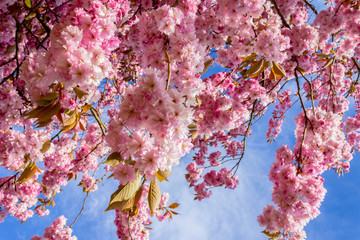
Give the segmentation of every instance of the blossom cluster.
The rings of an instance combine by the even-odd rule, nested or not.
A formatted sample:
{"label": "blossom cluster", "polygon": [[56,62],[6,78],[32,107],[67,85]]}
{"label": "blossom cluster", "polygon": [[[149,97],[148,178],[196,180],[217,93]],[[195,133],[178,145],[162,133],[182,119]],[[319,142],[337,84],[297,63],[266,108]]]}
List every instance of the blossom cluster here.
{"label": "blossom cluster", "polygon": [[[286,145],[278,149],[268,178],[274,183],[272,194],[273,205],[267,205],[258,220],[267,233],[283,239],[304,239],[306,235],[303,229],[307,222],[316,217],[325,195],[323,172],[330,169],[339,174],[348,172],[353,151],[360,149],[360,112],[345,118],[354,98],[359,111],[360,91],[359,81],[360,63],[360,13],[358,1],[344,0],[329,1],[329,6],[320,12],[308,1],[268,0],[168,0],[160,1],[138,0],[85,0],[27,1],[5,0],[0,3],[0,160],[0,166],[13,174],[0,178],[0,222],[9,214],[23,221],[31,217],[35,211],[39,216],[48,215],[53,198],[74,178],[88,195],[97,189],[104,177],[98,178],[95,171],[104,166],[105,172],[118,181],[119,189],[129,187],[134,195],[142,191],[137,203],[127,210],[116,209],[117,236],[121,239],[149,239],[148,227],[151,214],[161,221],[171,218],[173,213],[166,207],[170,195],[151,192],[148,182],[165,180],[184,155],[194,150],[193,160],[187,163],[186,178],[199,200],[210,197],[214,187],[235,188],[239,183],[235,173],[246,156],[247,138],[251,137],[252,127],[271,105],[275,105],[266,135],[270,142],[280,134],[287,110],[294,106],[302,109],[296,118],[295,145],[292,150]],[[64,217],[59,217],[45,232],[42,238],[34,235],[33,239],[74,239]],[[157,195],[156,204],[148,199],[151,194]],[[206,73],[212,66],[215,72]]]}

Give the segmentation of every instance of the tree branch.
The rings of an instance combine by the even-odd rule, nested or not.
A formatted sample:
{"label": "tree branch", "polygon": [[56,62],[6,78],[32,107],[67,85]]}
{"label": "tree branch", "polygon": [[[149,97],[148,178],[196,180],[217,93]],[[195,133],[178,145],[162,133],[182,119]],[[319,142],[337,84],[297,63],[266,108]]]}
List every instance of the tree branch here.
{"label": "tree branch", "polygon": [[277,12],[281,19],[284,26],[290,29],[291,29],[290,25],[287,23],[285,18],[283,14],[282,14],[280,9],[278,5],[277,4],[276,0],[271,0],[271,1],[273,4]]}
{"label": "tree branch", "polygon": [[170,82],[171,72],[171,64],[170,57],[166,49],[166,47],[164,44],[163,48],[166,55],[168,66],[168,73],[166,85],[166,89],[164,90],[168,91]]}
{"label": "tree branch", "polygon": [[318,14],[318,12],[313,4],[312,4],[307,0],[303,0],[304,3],[316,14]]}

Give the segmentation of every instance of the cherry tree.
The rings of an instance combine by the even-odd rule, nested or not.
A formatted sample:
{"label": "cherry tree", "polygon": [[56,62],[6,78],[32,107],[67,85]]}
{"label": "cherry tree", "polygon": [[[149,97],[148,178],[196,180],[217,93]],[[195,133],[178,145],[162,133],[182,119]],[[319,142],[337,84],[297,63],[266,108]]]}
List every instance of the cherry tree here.
{"label": "cherry tree", "polygon": [[[348,172],[354,151],[359,149],[360,131],[360,4],[359,0],[328,0],[321,2],[327,7],[321,11],[309,0],[58,0],[3,0],[0,4],[0,107],[0,164],[9,174],[0,178],[0,223],[11,215],[23,222],[35,215],[43,216],[49,214],[56,195],[60,195],[70,181],[77,181],[87,197],[98,188],[98,184],[112,177],[118,182],[118,189],[109,198],[109,203],[103,210],[116,212],[115,222],[119,239],[148,239],[150,219],[156,218],[160,221],[173,218],[179,203],[169,203],[169,194],[160,191],[159,182],[166,180],[179,163],[180,159],[192,150],[194,154],[193,160],[186,166],[186,179],[199,202],[210,197],[215,186],[235,189],[239,182],[236,173],[241,166],[252,127],[269,107],[273,109],[266,134],[269,144],[277,139],[288,108],[298,108],[295,133],[296,141],[293,149],[286,145],[277,149],[274,161],[269,171],[269,178],[272,183],[272,205],[267,205],[257,219],[265,235],[271,239],[306,239],[305,225],[320,214],[319,208],[326,194],[322,175],[326,170],[341,174]],[[82,209],[75,221],[67,226],[65,217],[61,216],[45,229],[43,236],[35,236],[31,239],[76,239],[71,228],[81,214]],[[221,66],[221,70],[204,77],[205,73],[215,65]],[[345,115],[351,103],[355,105],[354,116]],[[95,177],[98,170],[105,172],[103,176]]]}

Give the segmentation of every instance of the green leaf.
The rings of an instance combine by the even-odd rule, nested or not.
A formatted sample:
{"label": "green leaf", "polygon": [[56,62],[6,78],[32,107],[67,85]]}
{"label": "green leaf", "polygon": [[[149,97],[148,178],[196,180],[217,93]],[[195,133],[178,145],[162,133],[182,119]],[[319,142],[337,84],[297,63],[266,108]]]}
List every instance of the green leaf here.
{"label": "green leaf", "polygon": [[161,194],[160,189],[158,183],[156,179],[155,179],[151,181],[148,194],[148,201],[151,215],[152,217],[153,212],[158,208],[161,198]]}

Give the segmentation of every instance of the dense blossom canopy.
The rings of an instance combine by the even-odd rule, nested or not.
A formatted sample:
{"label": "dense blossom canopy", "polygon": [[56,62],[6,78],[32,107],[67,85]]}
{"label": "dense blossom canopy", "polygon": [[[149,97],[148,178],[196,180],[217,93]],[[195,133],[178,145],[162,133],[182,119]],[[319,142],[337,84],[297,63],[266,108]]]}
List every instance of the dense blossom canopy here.
{"label": "dense blossom canopy", "polygon": [[[287,110],[294,105],[299,111],[296,118],[295,143],[293,149],[286,145],[278,149],[269,173],[269,179],[273,184],[272,197],[273,205],[267,205],[257,219],[267,236],[273,239],[305,239],[303,227],[320,214],[319,207],[325,196],[324,180],[321,176],[324,171],[333,170],[339,174],[348,172],[354,150],[359,150],[360,132],[360,112],[352,110],[353,116],[345,115],[351,103],[355,103],[356,110],[360,110],[360,4],[359,0],[325,0],[326,8],[320,12],[309,0],[52,0],[2,0],[0,7],[0,164],[9,174],[0,178],[0,223],[10,215],[24,222],[35,213],[41,216],[49,214],[49,205],[54,204],[53,198],[70,182],[82,177],[79,184],[88,195],[97,190],[97,184],[111,176],[118,182],[119,187],[111,196],[107,210],[116,210],[115,222],[119,239],[149,239],[148,227],[151,215],[161,221],[172,218],[178,203],[169,204],[169,194],[161,193],[158,182],[166,179],[182,157],[193,149],[194,157],[187,167],[186,180],[195,192],[195,199],[200,201],[211,196],[213,187],[235,188],[239,182],[236,173],[244,156],[247,138],[251,135],[251,127],[266,111],[269,106],[274,105],[266,137],[270,143],[279,135]],[[72,224],[66,227],[66,218],[61,216],[45,229],[44,236],[35,236],[31,239],[77,239],[72,234]],[[216,64],[221,70],[205,78],[204,74]],[[106,173],[100,178],[93,177],[99,168],[104,168]]]}

